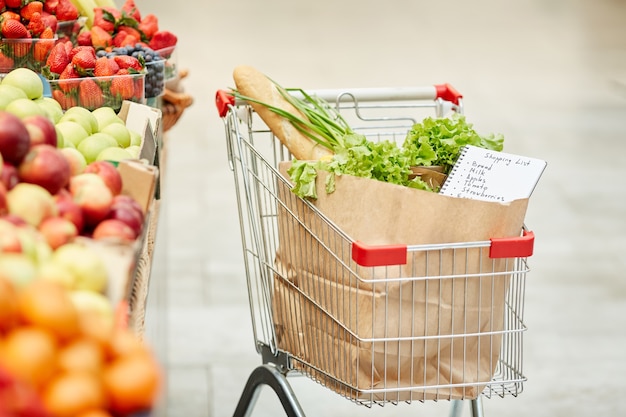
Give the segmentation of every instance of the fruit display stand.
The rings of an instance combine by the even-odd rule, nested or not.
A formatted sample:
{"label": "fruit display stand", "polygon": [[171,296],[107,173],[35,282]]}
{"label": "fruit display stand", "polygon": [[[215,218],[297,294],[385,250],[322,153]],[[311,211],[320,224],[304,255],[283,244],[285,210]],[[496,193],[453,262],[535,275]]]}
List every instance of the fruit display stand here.
{"label": "fruit display stand", "polygon": [[178,73],[177,77],[166,84],[164,95],[162,97],[161,107],[163,122],[163,131],[166,132],[170,130],[178,121],[186,109],[193,104],[193,97],[185,92],[183,87],[181,81],[188,76],[188,70],[182,68]]}

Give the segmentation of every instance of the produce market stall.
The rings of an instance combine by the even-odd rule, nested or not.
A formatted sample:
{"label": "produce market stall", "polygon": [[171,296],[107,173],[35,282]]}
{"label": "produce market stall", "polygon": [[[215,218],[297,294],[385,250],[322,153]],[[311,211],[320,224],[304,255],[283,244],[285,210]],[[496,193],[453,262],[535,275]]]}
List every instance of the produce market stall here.
{"label": "produce market stall", "polygon": [[[77,416],[88,410],[97,409],[120,416],[150,413],[160,400],[163,387],[163,371],[154,350],[144,338],[146,307],[158,230],[165,155],[164,133],[173,127],[193,101],[184,91],[181,81],[187,73],[177,67],[176,35],[160,27],[156,15],[140,12],[132,0],[118,8],[113,1],[35,0],[2,2],[0,33],[0,320],[0,415]],[[90,377],[80,376],[88,369]]]}

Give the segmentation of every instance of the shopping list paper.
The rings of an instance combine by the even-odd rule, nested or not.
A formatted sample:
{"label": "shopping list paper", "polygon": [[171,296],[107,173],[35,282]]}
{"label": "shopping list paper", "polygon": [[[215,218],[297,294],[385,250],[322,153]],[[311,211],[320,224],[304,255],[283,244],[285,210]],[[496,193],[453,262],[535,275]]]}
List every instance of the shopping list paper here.
{"label": "shopping list paper", "polygon": [[441,189],[440,194],[456,197],[468,198],[486,201],[507,202],[530,197],[546,166],[546,161],[534,158],[490,150],[466,144],[461,151],[461,154]]}

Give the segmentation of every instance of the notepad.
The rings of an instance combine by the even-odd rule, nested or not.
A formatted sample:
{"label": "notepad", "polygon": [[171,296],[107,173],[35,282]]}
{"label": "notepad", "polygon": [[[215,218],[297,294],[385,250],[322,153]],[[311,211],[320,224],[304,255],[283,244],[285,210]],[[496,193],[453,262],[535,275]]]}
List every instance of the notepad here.
{"label": "notepad", "polygon": [[461,153],[458,159],[440,190],[440,194],[450,196],[497,202],[507,202],[523,198],[529,198],[536,186],[547,164],[545,160],[484,149],[476,146],[466,145],[461,149]]}

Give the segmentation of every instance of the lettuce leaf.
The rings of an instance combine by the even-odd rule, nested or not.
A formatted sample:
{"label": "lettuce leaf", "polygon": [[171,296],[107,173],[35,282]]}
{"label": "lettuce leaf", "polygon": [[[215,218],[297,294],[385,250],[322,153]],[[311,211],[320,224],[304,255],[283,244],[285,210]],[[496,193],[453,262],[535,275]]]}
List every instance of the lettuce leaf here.
{"label": "lettuce leaf", "polygon": [[462,146],[469,144],[497,151],[503,150],[503,135],[493,135],[482,136],[477,133],[462,115],[455,114],[444,118],[427,118],[411,127],[401,147],[395,142],[385,140],[377,142],[369,141],[365,136],[351,132],[345,134],[340,141],[341,145],[335,147],[335,154],[330,158],[317,161],[294,161],[288,172],[294,185],[291,191],[303,198],[317,199],[316,185],[317,173],[320,169],[329,172],[325,185],[325,192],[330,193],[335,192],[335,177],[343,174],[367,178],[429,191],[439,191],[432,189],[418,177],[410,180],[411,166],[428,166],[443,165],[445,174],[449,172],[458,158]]}

